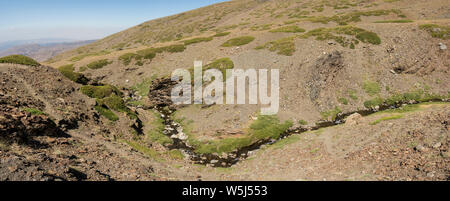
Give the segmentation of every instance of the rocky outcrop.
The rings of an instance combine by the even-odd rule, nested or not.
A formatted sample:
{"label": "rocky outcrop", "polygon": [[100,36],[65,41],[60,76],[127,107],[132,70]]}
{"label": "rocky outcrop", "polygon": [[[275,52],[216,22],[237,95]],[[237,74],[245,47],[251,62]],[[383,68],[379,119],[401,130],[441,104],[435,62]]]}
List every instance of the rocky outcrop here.
{"label": "rocky outcrop", "polygon": [[310,99],[313,101],[317,100],[319,97],[322,89],[326,87],[328,84],[333,82],[338,72],[342,70],[344,66],[342,54],[338,51],[335,51],[330,54],[325,55],[317,60],[312,68],[311,76],[310,80],[307,84],[310,89]]}
{"label": "rocky outcrop", "polygon": [[33,115],[28,112],[22,111],[16,108],[3,105],[0,105],[0,131],[1,137],[11,140],[26,140],[33,136],[40,136],[44,135],[53,136],[57,136],[62,133],[57,127],[55,123],[48,117],[44,115]]}

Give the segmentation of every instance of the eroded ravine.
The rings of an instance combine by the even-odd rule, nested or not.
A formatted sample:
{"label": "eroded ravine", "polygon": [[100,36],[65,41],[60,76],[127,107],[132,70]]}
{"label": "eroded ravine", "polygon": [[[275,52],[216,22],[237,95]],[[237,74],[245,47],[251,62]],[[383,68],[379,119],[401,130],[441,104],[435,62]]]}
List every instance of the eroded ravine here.
{"label": "eroded ravine", "polygon": [[[361,116],[365,116],[386,110],[399,108],[408,105],[413,105],[426,102],[415,102],[416,103],[400,103],[392,105],[383,105],[376,109],[372,109],[362,110],[340,114],[336,118],[334,121],[324,121],[316,123],[316,126],[308,127],[300,127],[292,128],[281,134],[279,138],[275,139],[262,139],[248,146],[240,148],[235,151],[220,155],[216,154],[200,154],[195,152],[195,148],[189,145],[187,141],[187,137],[185,133],[183,133],[183,127],[172,119],[175,111],[174,109],[171,110],[160,107],[155,108],[161,116],[164,121],[165,127],[164,134],[173,139],[174,143],[168,146],[169,149],[176,149],[188,156],[190,160],[197,164],[210,165],[213,167],[230,167],[240,161],[245,159],[249,156],[249,152],[255,151],[259,149],[264,145],[270,145],[275,143],[292,135],[295,135],[330,127],[345,123],[345,119],[349,116],[356,113],[360,114]],[[436,99],[427,102],[448,102],[448,100]]]}
{"label": "eroded ravine", "polygon": [[[174,140],[172,144],[165,146],[171,150],[179,150],[192,161],[197,164],[208,165],[215,167],[230,167],[240,161],[247,158],[250,152],[256,151],[264,145],[270,145],[279,141],[292,135],[301,134],[306,132],[313,131],[334,126],[345,123],[345,119],[349,116],[356,113],[360,114],[362,116],[367,116],[374,113],[386,110],[399,108],[408,105],[420,104],[424,102],[417,102],[397,103],[390,105],[381,105],[376,108],[361,110],[338,114],[334,121],[324,121],[318,122],[313,126],[301,126],[288,129],[287,131],[283,133],[276,139],[261,139],[248,146],[239,148],[235,151],[221,154],[213,153],[197,153],[194,147],[188,144],[188,136],[185,132],[181,124],[174,121],[174,114],[178,108],[172,102],[170,96],[172,87],[177,83],[168,79],[156,79],[150,87],[148,96],[153,104],[154,110],[158,112],[164,123],[164,129],[163,134]],[[425,101],[428,102],[447,102],[450,100],[436,99]]]}

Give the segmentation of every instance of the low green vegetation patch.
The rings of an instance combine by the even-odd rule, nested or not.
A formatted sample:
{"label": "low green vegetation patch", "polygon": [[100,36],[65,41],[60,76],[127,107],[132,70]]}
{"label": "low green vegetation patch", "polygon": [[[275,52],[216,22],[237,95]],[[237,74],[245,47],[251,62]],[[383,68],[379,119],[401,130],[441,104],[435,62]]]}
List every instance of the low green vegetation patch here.
{"label": "low green vegetation patch", "polygon": [[21,110],[31,113],[33,115],[43,115],[47,116],[47,114],[40,110],[35,108],[24,108]]}
{"label": "low green vegetation patch", "polygon": [[256,47],[256,49],[268,49],[268,50],[273,52],[277,52],[277,54],[282,55],[288,56],[292,56],[295,51],[296,51],[295,47],[294,38],[296,37],[286,37],[288,38],[283,38],[275,41],[269,42],[264,45]]}
{"label": "low green vegetation patch", "polygon": [[111,121],[115,121],[119,120],[119,117],[112,111],[106,107],[104,106],[98,105],[94,107],[95,109],[98,113]]}
{"label": "low green vegetation patch", "polygon": [[173,140],[169,137],[163,134],[164,128],[165,128],[164,121],[157,113],[154,113],[154,119],[151,123],[150,121],[151,130],[148,131],[146,136],[150,141],[158,143],[162,145],[164,145],[173,144]]}
{"label": "low green vegetation patch", "polygon": [[384,121],[399,119],[400,119],[404,116],[402,115],[394,115],[396,116],[392,116],[381,118],[377,120],[370,123],[368,124],[372,125],[376,125]]}
{"label": "low green vegetation patch", "polygon": [[227,41],[223,44],[222,45],[223,47],[227,47],[240,46],[248,44],[254,40],[256,38],[252,36],[241,36],[243,37],[239,37],[231,39]]}
{"label": "low green vegetation patch", "polygon": [[108,97],[114,94],[115,95],[120,95],[122,94],[119,89],[111,85],[98,86],[86,85],[81,87],[81,92],[86,95],[92,98],[101,99]]}
{"label": "low green vegetation patch", "polygon": [[143,145],[140,143],[136,141],[126,140],[121,141],[127,144],[139,152],[140,152],[148,156],[149,157],[158,161],[164,161],[160,153],[156,151],[156,150]]}
{"label": "low green vegetation patch", "polygon": [[373,23],[410,23],[414,22],[413,20],[401,19],[399,20],[390,20],[376,21]]}
{"label": "low green vegetation patch", "polygon": [[213,39],[213,37],[198,37],[200,38],[195,38],[187,40],[185,40],[183,41],[184,45],[187,45],[185,46],[197,43],[206,42],[212,41]]}
{"label": "low green vegetation patch", "polygon": [[221,140],[211,141],[205,142],[201,142],[191,138],[188,139],[190,145],[194,146],[197,153],[226,153],[243,147],[248,146],[260,140],[265,139],[278,139],[282,133],[286,132],[293,124],[289,121],[283,122],[285,123],[280,123],[279,119],[275,116],[266,116],[260,115],[257,120],[252,123],[250,127],[249,133],[244,137],[236,138],[229,138]]}
{"label": "low green vegetation patch", "polygon": [[365,82],[364,80],[362,87],[365,91],[365,92],[371,96],[373,96],[378,94],[382,91],[381,90],[380,86],[378,82],[370,81],[371,80],[366,80]]}
{"label": "low green vegetation patch", "polygon": [[11,55],[9,56],[1,57],[0,59],[0,63],[18,64],[23,65],[34,66],[38,66],[42,65],[33,59],[26,56],[20,55]]}
{"label": "low green vegetation patch", "polygon": [[234,64],[232,60],[231,59],[227,57],[228,58],[222,58],[214,60],[212,63],[208,64],[204,67],[204,70],[212,69],[216,69],[221,71],[224,74],[222,75],[226,75],[226,70],[228,69],[232,69],[234,68]]}
{"label": "low green vegetation patch", "polygon": [[442,95],[430,93],[420,89],[415,91],[395,94],[387,98],[378,97],[368,100],[364,102],[364,106],[367,108],[371,108],[385,104],[386,105],[391,105],[405,103],[409,103],[410,101],[421,102],[436,101],[448,98],[448,95]]}
{"label": "low green vegetation patch", "polygon": [[216,34],[212,37],[223,37],[228,35],[232,32],[221,32]]}
{"label": "low green vegetation patch", "polygon": [[348,105],[349,102],[348,101],[346,98],[340,97],[342,98],[338,98],[338,102],[345,105]]}
{"label": "low green vegetation patch", "polygon": [[151,85],[154,79],[156,79],[156,75],[155,75],[151,78],[145,78],[142,82],[138,83],[130,88],[132,89],[130,90],[136,91],[138,95],[143,97],[148,95],[150,88]]}
{"label": "low green vegetation patch", "polygon": [[329,120],[333,121],[336,120],[337,117],[340,112],[341,114],[342,110],[338,107],[336,105],[335,109],[329,110],[330,111],[321,112],[321,115],[324,120]]}
{"label": "low green vegetation patch", "polygon": [[276,33],[280,32],[289,33],[298,33],[305,32],[306,30],[302,28],[299,28],[298,26],[292,25],[294,26],[286,26],[275,29],[273,29],[269,32]]}
{"label": "low green vegetation patch", "polygon": [[90,64],[87,65],[88,68],[93,69],[100,69],[112,63],[113,62],[111,62],[107,59],[104,59],[96,61],[90,63]]}
{"label": "low green vegetation patch", "polygon": [[307,125],[308,123],[308,122],[304,120],[300,120],[297,122],[301,125]]}
{"label": "low green vegetation patch", "polygon": [[124,101],[121,96],[122,96],[122,92],[114,86],[110,85],[98,86],[86,85],[81,87],[81,92],[86,95],[92,98],[96,99],[97,104],[95,108],[102,116],[104,116],[110,120],[115,121],[119,119],[111,110],[119,112],[126,113],[129,117],[133,119],[137,119],[137,114],[130,110],[126,105]]}
{"label": "low green vegetation patch", "polygon": [[[312,30],[300,37],[305,39],[311,37],[315,37],[317,40],[322,41],[329,40],[333,40],[340,44],[341,46],[346,47],[355,48],[355,45],[359,44],[360,41],[366,43],[368,43],[376,45],[381,44],[381,40],[376,33],[365,30],[357,27],[351,26],[339,26],[341,27],[329,28],[319,28]],[[354,36],[355,38],[350,37]]]}
{"label": "low green vegetation patch", "polygon": [[446,39],[450,39],[450,27],[448,26],[444,26],[433,24],[422,24],[424,25],[420,25],[419,28],[426,31],[431,34],[431,36],[435,38]]}
{"label": "low green vegetation patch", "polygon": [[125,66],[129,65],[134,59],[137,62],[142,60],[142,56],[138,54],[132,53],[128,53],[121,55],[119,58],[120,62],[121,60],[122,62]]}
{"label": "low green vegetation patch", "polygon": [[89,82],[88,78],[86,78],[83,74],[75,72],[74,71],[75,69],[73,64],[69,64],[71,65],[65,65],[58,68],[58,71],[66,77],[74,82],[85,85]]}
{"label": "low green vegetation patch", "polygon": [[393,10],[382,10],[362,11],[358,11],[349,13],[339,14],[329,17],[323,16],[319,16],[307,17],[306,20],[316,23],[321,23],[326,24],[330,22],[334,22],[340,25],[347,25],[348,23],[355,22],[360,22],[362,16],[380,16],[392,14],[397,14],[398,18],[403,16],[401,11],[399,10],[391,9]]}
{"label": "low green vegetation patch", "polygon": [[301,136],[299,135],[294,135],[290,136],[275,143],[270,146],[275,149],[279,149],[285,147],[287,145],[295,143],[301,140]]}

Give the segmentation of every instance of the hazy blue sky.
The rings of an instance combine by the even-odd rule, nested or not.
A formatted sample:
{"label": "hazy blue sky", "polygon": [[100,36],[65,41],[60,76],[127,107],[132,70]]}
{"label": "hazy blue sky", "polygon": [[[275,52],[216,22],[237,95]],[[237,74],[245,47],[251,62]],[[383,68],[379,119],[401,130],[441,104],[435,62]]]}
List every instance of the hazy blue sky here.
{"label": "hazy blue sky", "polygon": [[0,42],[14,40],[24,40],[46,38],[56,38],[79,39],[81,40],[102,38],[111,34],[152,19],[167,16],[189,10],[216,3],[226,1],[224,0],[0,0]]}

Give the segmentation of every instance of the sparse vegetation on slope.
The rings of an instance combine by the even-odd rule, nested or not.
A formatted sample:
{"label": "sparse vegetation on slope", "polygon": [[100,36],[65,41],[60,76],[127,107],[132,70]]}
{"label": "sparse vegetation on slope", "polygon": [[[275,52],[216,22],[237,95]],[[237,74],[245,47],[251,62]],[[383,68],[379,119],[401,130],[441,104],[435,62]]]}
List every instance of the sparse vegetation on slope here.
{"label": "sparse vegetation on slope", "polygon": [[400,17],[402,15],[401,11],[393,9],[391,10],[382,10],[364,11],[360,11],[354,12],[335,15],[330,17],[320,16],[309,17],[307,18],[306,19],[312,22],[326,24],[330,22],[334,22],[340,25],[347,25],[348,23],[355,22],[360,22],[362,16],[379,16],[388,15],[392,13],[395,14]]}
{"label": "sparse vegetation on slope", "polygon": [[432,35],[432,37],[436,38],[445,39],[450,39],[450,27],[446,26],[442,26],[434,24],[422,24],[424,25],[420,25],[419,28],[426,31]]}
{"label": "sparse vegetation on slope", "polygon": [[99,69],[103,68],[103,67],[108,65],[112,63],[111,61],[110,63],[110,61],[106,59],[102,59],[102,60],[95,61],[88,64],[87,67],[91,69]]}
{"label": "sparse vegetation on slope", "polygon": [[240,46],[248,44],[254,40],[255,38],[252,36],[244,36],[235,38],[229,40],[223,44],[222,45],[223,47],[227,47]]}
{"label": "sparse vegetation on slope", "polygon": [[58,69],[61,73],[62,74],[66,77],[74,82],[81,84],[86,85],[89,81],[83,74],[75,72],[73,71],[75,70],[73,64],[69,64],[71,65],[65,65],[58,68]]}
{"label": "sparse vegetation on slope", "polygon": [[0,58],[0,63],[18,64],[32,66],[38,66],[42,65],[33,59],[26,56],[20,55],[9,55],[11,56],[7,56]]}
{"label": "sparse vegetation on slope", "polygon": [[191,137],[188,139],[190,144],[196,148],[196,152],[201,153],[226,153],[243,147],[248,146],[255,142],[259,140],[266,139],[276,139],[289,128],[292,126],[292,122],[287,121],[281,124],[277,117],[273,116],[264,116],[260,115],[256,121],[254,121],[250,127],[249,133],[245,137],[235,138],[229,138],[221,140],[214,141],[202,142],[196,140]]}
{"label": "sparse vegetation on slope", "polygon": [[286,37],[288,38],[283,38],[275,41],[269,42],[264,45],[256,47],[256,49],[268,49],[268,50],[273,52],[277,52],[277,54],[282,55],[288,56],[292,56],[296,49],[295,50],[295,46],[294,41],[295,37]]}
{"label": "sparse vegetation on slope", "polygon": [[[301,36],[301,38],[308,38],[312,36],[316,37],[316,40],[324,41],[325,40],[333,40],[340,44],[344,47],[349,47],[353,49],[355,45],[359,44],[359,41],[366,43],[374,44],[376,45],[381,44],[381,40],[376,33],[365,30],[357,27],[351,26],[341,26],[334,28],[320,28],[312,30]],[[350,38],[347,36],[355,36],[355,38]]]}
{"label": "sparse vegetation on slope", "polygon": [[302,28],[298,28],[300,27],[293,25],[295,26],[287,26],[274,29],[270,30],[270,32],[275,33],[281,32],[288,33],[298,33],[305,32],[306,30]]}

